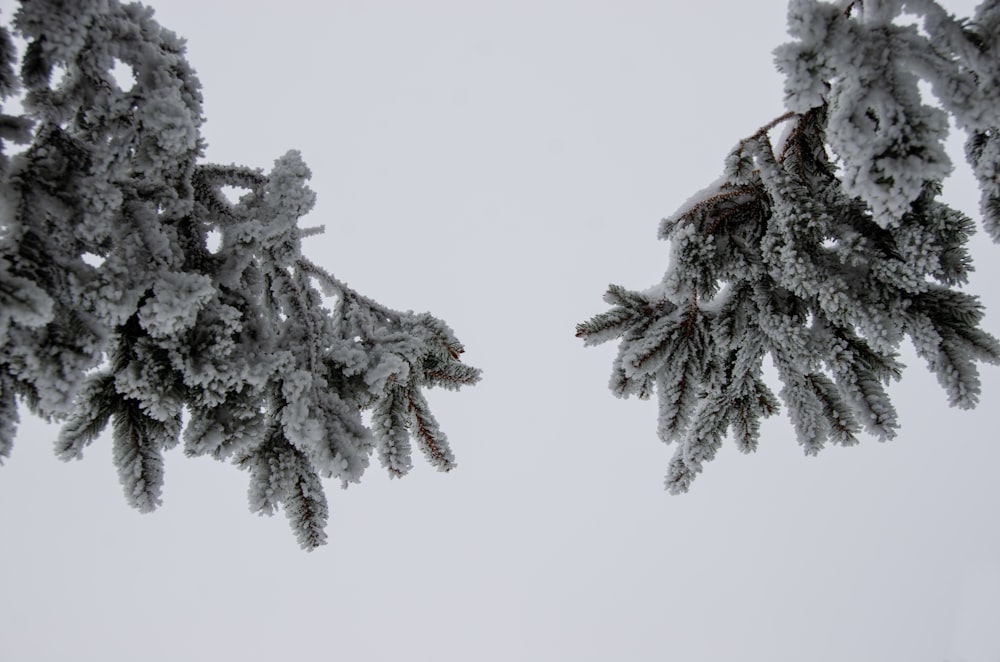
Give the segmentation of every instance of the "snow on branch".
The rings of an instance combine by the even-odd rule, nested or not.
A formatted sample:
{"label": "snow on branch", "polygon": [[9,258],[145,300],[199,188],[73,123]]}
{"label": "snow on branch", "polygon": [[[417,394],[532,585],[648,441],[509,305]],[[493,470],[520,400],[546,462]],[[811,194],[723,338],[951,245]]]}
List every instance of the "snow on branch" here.
{"label": "snow on branch", "polygon": [[[0,139],[28,142],[27,150],[8,159],[0,153],[0,415],[0,459],[11,454],[19,401],[41,416],[65,422],[56,447],[61,459],[79,458],[110,422],[114,458],[128,503],[145,512],[160,504],[164,451],[183,441],[186,455],[229,459],[251,472],[250,509],[263,513],[284,509],[301,545],[309,550],[324,542],[328,514],[321,478],[334,477],[345,486],[361,479],[374,452],[391,475],[401,475],[411,468],[409,438],[414,438],[433,466],[447,471],[455,460],[423,394],[433,386],[455,389],[478,382],[480,371],[461,362],[462,346],[447,325],[428,314],[394,311],[362,295],[301,255],[301,240],[323,230],[299,228],[299,219],[312,209],[316,195],[305,185],[311,172],[294,149],[276,160],[270,173],[244,166],[203,164],[201,88],[184,55],[183,41],[155,23],[151,9],[110,0],[81,0],[69,11],[57,0],[25,1],[14,16],[14,31],[28,42],[18,77],[10,32],[0,27],[0,98],[23,86],[25,112],[17,116],[0,115]],[[132,70],[134,82],[126,91],[113,78],[116,62]],[[236,202],[224,195],[228,186],[243,192]],[[332,311],[325,307],[323,294],[336,298]],[[220,239],[210,250],[210,233]],[[372,411],[371,428],[362,416]]]}
{"label": "snow on branch", "polygon": [[[614,285],[605,298],[613,307],[576,327],[586,344],[620,341],[609,387],[617,396],[659,397],[659,437],[678,446],[667,472],[667,489],[684,493],[731,430],[741,452],[756,450],[760,421],[785,404],[804,452],[815,455],[827,443],[854,445],[862,429],[882,440],[896,435],[899,422],[885,386],[902,375],[896,348],[908,336],[946,391],[951,405],[973,407],[981,394],[977,363],[1000,363],[1000,342],[980,328],[983,312],[976,298],[957,290],[973,267],[967,246],[975,223],[936,198],[951,166],[943,146],[949,113],[969,133],[968,158],[981,184],[983,224],[994,240],[1000,239],[1000,141],[996,128],[1000,123],[1000,2],[984,2],[970,20],[955,20],[931,0],[826,3],[815,0],[791,0],[788,27],[795,40],[775,50],[777,67],[785,74],[787,112],[738,143],[725,160],[723,177],[692,197],[660,224],[659,237],[671,241],[671,260],[662,282],[642,293]],[[763,357],[770,356],[782,382],[778,398],[762,381]],[[916,84],[928,81],[942,107],[927,106]],[[924,32],[899,20],[904,10],[923,19]],[[768,134],[782,122],[787,130],[775,141]]]}

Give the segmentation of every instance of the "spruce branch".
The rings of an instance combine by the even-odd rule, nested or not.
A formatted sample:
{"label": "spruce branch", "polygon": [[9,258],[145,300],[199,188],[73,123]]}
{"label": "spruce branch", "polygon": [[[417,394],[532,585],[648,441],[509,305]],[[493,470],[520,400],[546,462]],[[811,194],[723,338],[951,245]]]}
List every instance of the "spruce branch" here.
{"label": "spruce branch", "polygon": [[[0,237],[0,297],[6,304],[0,314],[0,459],[10,454],[19,402],[47,418],[66,420],[56,447],[60,458],[76,458],[112,423],[114,458],[129,503],[146,512],[160,503],[163,452],[184,439],[185,455],[231,459],[250,472],[250,509],[267,514],[283,506],[301,545],[311,550],[324,542],[328,512],[321,478],[338,477],[344,485],[360,480],[375,452],[399,476],[409,467],[408,447],[401,435],[416,435],[433,466],[454,467],[452,454],[420,391],[436,386],[454,390],[478,382],[480,371],[459,361],[464,348],[446,324],[430,315],[396,311],[364,296],[301,254],[302,239],[321,233],[322,227],[299,227],[316,198],[306,183],[312,174],[294,149],[277,159],[269,172],[247,166],[204,164],[200,84],[185,58],[183,42],[156,24],[149,10],[111,0],[82,4],[76,12],[53,0],[23,2],[14,18],[14,34],[28,43],[18,73],[11,34],[0,26],[0,96],[24,87],[24,112],[19,118],[0,114],[0,140],[27,140],[28,148],[10,159],[0,154],[0,189],[4,210],[14,210]],[[130,90],[120,89],[109,69],[116,60],[130,66],[135,78]],[[227,186],[241,191],[238,201],[227,198]],[[331,311],[324,307],[323,294],[337,299]],[[86,261],[87,253],[102,258],[97,266]],[[365,421],[364,412],[373,412],[373,431]],[[211,233],[218,233],[219,245],[209,247]]]}
{"label": "spruce branch", "polygon": [[[956,406],[972,407],[979,398],[978,362],[995,363],[1000,359],[1000,342],[981,328],[983,314],[977,299],[957,290],[973,267],[967,249],[972,220],[937,200],[949,163],[943,148],[944,112],[924,105],[916,88],[919,77],[925,78],[959,125],[971,131],[966,154],[981,184],[984,225],[995,239],[1000,225],[1000,142],[997,138],[996,82],[1000,77],[993,41],[968,37],[968,30],[931,0],[881,2],[868,16],[855,1],[834,5],[806,0],[790,7],[790,30],[796,41],[775,50],[777,66],[786,74],[786,112],[738,142],[726,158],[722,177],[660,223],[658,236],[671,242],[671,261],[661,283],[652,289],[672,306],[666,311],[630,300],[620,286],[605,298],[613,307],[576,326],[586,345],[619,339],[609,387],[617,397],[658,395],[659,438],[679,445],[667,471],[667,490],[685,492],[730,431],[744,453],[756,448],[760,418],[776,413],[779,402],[760,378],[763,358],[770,355],[782,387],[779,393],[806,454],[815,454],[828,442],[855,445],[862,429],[883,440],[896,436],[899,420],[885,387],[903,374],[897,351],[903,339],[909,336]],[[933,44],[925,35],[892,24],[905,6],[922,17]],[[986,3],[970,23],[995,27],[997,12]],[[787,121],[784,137],[773,141],[769,132]],[[695,309],[707,330],[697,332]]]}

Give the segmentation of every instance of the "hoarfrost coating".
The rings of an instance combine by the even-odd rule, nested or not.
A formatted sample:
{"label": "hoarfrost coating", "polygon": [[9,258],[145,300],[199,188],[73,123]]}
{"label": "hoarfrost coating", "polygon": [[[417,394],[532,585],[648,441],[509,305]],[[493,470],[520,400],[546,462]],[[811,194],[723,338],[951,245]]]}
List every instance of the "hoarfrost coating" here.
{"label": "hoarfrost coating", "polygon": [[[316,232],[298,228],[298,220],[312,209],[316,195],[305,185],[311,174],[296,150],[277,158],[270,173],[245,167],[202,164],[200,84],[184,57],[184,43],[154,21],[152,9],[110,1],[78,3],[70,13],[57,1],[24,2],[14,17],[15,34],[27,41],[19,76],[13,71],[16,55],[7,27],[0,27],[0,95],[6,98],[24,86],[23,114],[3,115],[4,139],[28,145],[13,157],[0,156],[0,205],[5,212],[0,244],[0,458],[12,452],[19,399],[38,415],[65,422],[55,449],[63,459],[79,458],[110,421],[113,434],[113,457],[127,501],[142,512],[160,505],[164,475],[162,452],[183,441],[187,455],[230,459],[250,473],[250,508],[266,515],[283,506],[300,544],[309,550],[324,542],[328,510],[320,477],[335,477],[344,485],[360,480],[374,452],[392,476],[404,475],[410,467],[410,435],[437,469],[452,469],[455,459],[421,392],[429,386],[456,388],[477,382],[480,372],[460,362],[462,347],[448,326],[430,315],[390,310],[363,296],[301,255],[301,239]],[[235,204],[223,194],[228,186],[247,191]],[[325,308],[321,291],[336,299],[332,310]],[[371,429],[361,417],[364,411],[374,412]],[[207,244],[212,232],[222,237],[218,247]]]}
{"label": "hoarfrost coating", "polygon": [[[949,113],[968,134],[967,155],[980,184],[983,225],[995,240],[1000,240],[1000,85],[1000,1],[983,2],[970,20],[957,20],[932,1],[867,3],[794,0],[789,7],[789,31],[796,40],[775,50],[776,65],[786,75],[785,98],[790,111],[738,143],[724,161],[724,176],[683,204],[678,212],[661,222],[659,237],[671,241],[670,263],[661,283],[640,292],[613,285],[604,298],[613,308],[576,327],[587,345],[619,339],[619,352],[612,369],[611,390],[617,396],[659,397],[657,436],[678,446],[665,479],[670,492],[685,492],[731,430],[744,453],[757,449],[760,420],[777,412],[780,401],[762,379],[763,359],[769,355],[781,382],[780,393],[804,452],[815,455],[827,443],[854,445],[862,429],[882,440],[895,436],[899,420],[885,388],[903,372],[896,349],[907,336],[956,407],[973,408],[981,395],[977,362],[1000,362],[1000,343],[979,326],[984,313],[977,299],[959,290],[973,268],[967,246],[975,223],[936,199],[952,166],[944,150]],[[925,104],[917,85],[927,80],[944,110]],[[903,9],[921,19],[923,31],[908,23]],[[780,124],[787,125],[776,142],[769,135]]]}

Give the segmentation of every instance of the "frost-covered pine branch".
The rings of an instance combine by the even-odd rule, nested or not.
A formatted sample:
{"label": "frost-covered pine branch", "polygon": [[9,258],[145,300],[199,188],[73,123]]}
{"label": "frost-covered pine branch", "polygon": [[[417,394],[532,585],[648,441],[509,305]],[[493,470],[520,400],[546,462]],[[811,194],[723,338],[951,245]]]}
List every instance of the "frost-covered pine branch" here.
{"label": "frost-covered pine branch", "polygon": [[[684,493],[730,431],[743,453],[757,449],[760,420],[775,413],[783,400],[804,451],[814,455],[828,442],[851,446],[862,429],[882,440],[895,436],[899,421],[884,387],[902,374],[896,348],[908,336],[955,406],[973,408],[980,394],[977,362],[1000,362],[1000,343],[978,326],[984,313],[976,298],[960,291],[973,267],[967,248],[974,222],[936,199],[952,166],[943,146],[950,114],[969,135],[967,155],[981,186],[983,226],[995,241],[1000,233],[1000,1],[987,0],[970,20],[956,20],[932,0],[879,0],[828,2],[792,0],[788,13],[792,42],[775,50],[777,67],[786,75],[786,114],[739,143],[726,159],[723,176],[662,222],[658,237],[672,241],[671,263],[661,283],[643,292],[612,286],[604,298],[613,308],[576,327],[587,345],[620,339],[610,385],[617,396],[659,397],[659,438],[678,447],[667,472],[667,489]],[[777,397],[761,379],[764,355],[770,356],[782,384]],[[931,85],[941,107],[928,105],[917,88],[921,79]],[[920,17],[922,30],[902,19],[903,12]],[[786,129],[778,140],[769,135],[782,123]]]}
{"label": "frost-covered pine branch", "polygon": [[[0,459],[9,455],[15,434],[18,398],[40,416],[65,422],[56,445],[60,458],[76,458],[111,423],[114,459],[128,502],[143,512],[159,506],[163,477],[163,452],[182,441],[187,455],[229,459],[250,472],[250,509],[267,515],[283,507],[303,548],[323,544],[328,510],[320,478],[335,477],[344,485],[359,481],[375,452],[391,476],[401,476],[411,468],[411,438],[433,466],[448,471],[455,459],[427,404],[423,390],[438,385],[452,390],[479,381],[479,371],[460,362],[462,347],[447,324],[427,314],[393,311],[363,296],[301,255],[300,240],[316,231],[299,229],[298,220],[313,207],[314,195],[304,184],[311,174],[296,151],[280,157],[270,172],[202,163],[200,85],[184,57],[183,41],[154,22],[151,9],[110,0],[79,0],[71,11],[55,0],[22,3],[14,18],[14,31],[28,43],[17,74],[11,33],[0,25],[0,97],[7,99],[23,87],[23,114],[0,114],[0,140],[27,145],[22,152],[0,160]],[[122,90],[111,73],[117,62],[130,67],[132,86]],[[245,191],[235,204],[222,195],[223,186]],[[222,235],[218,249],[208,250],[209,231]],[[324,294],[336,302],[331,310],[324,307]]]}

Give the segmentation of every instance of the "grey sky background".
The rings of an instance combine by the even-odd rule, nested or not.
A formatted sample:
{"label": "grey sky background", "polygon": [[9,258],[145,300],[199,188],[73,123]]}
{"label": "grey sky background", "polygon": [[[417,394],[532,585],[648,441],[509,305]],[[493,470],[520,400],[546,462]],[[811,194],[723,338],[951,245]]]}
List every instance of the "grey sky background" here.
{"label": "grey sky background", "polygon": [[[188,55],[204,87],[208,161],[263,167],[292,147],[303,152],[319,202],[302,225],[326,225],[326,234],[306,241],[306,254],[358,290],[393,308],[429,311],[449,322],[467,348],[466,361],[485,370],[483,383],[458,393],[431,392],[430,402],[458,457],[458,470],[440,475],[417,458],[410,477],[392,481],[375,465],[362,483],[344,491],[328,481],[330,544],[309,555],[299,550],[283,516],[259,518],[246,511],[247,475],[226,464],[168,453],[164,507],[150,516],[131,511],[122,497],[105,437],[79,462],[63,464],[50,451],[57,430],[25,416],[12,456],[0,470],[0,660],[280,660],[319,656],[353,660],[656,660],[994,662],[1000,659],[1000,557],[997,410],[1000,370],[983,368],[983,404],[973,412],[954,410],[907,345],[904,381],[891,389],[903,424],[898,439],[804,457],[783,414],[765,424],[760,452],[745,457],[728,443],[686,496],[671,497],[661,487],[671,449],[656,440],[655,403],[616,400],[606,388],[615,347],[582,348],[573,325],[606,308],[600,297],[610,282],[641,289],[658,282],[667,266],[668,245],[656,240],[657,222],[720,174],[724,156],[736,142],[783,112],[780,78],[771,65],[771,50],[785,39],[785,1],[725,1],[285,2],[159,1],[157,20],[188,39]],[[1000,250],[980,234],[973,249],[978,270],[970,287],[988,307],[986,329],[1000,335]],[[977,195],[956,141],[956,175],[945,185],[948,198],[977,219]],[[973,2],[948,0],[955,13],[968,14]],[[1,0],[4,22],[14,3]]]}

